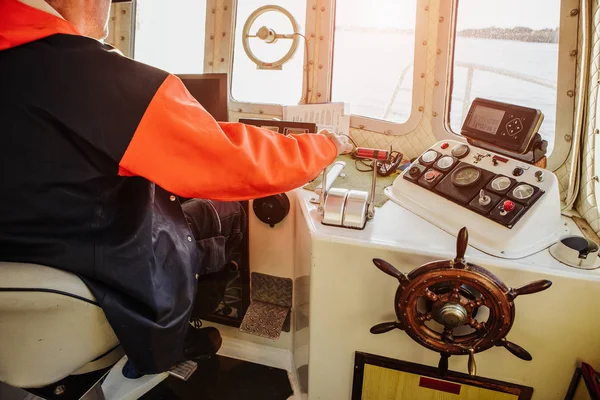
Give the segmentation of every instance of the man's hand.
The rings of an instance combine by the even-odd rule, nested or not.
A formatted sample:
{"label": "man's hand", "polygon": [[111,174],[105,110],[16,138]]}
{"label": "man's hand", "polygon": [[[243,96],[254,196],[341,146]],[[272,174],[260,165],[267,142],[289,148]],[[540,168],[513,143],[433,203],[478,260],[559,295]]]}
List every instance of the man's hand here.
{"label": "man's hand", "polygon": [[318,132],[318,134],[322,134],[326,136],[335,144],[337,151],[338,155],[350,153],[353,149],[353,145],[348,142],[348,137],[343,135],[339,135],[331,132],[325,129],[323,129]]}

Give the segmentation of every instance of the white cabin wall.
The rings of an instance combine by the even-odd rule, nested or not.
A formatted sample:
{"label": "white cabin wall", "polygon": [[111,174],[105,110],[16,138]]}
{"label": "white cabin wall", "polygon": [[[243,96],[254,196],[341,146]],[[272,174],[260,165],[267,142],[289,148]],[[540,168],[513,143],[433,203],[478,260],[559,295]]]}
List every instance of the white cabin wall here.
{"label": "white cabin wall", "polygon": [[581,159],[582,167],[579,196],[577,200],[576,207],[577,211],[587,220],[596,233],[600,233],[600,213],[598,207],[598,201],[596,192],[598,188],[598,173],[596,163],[596,138],[599,133],[598,107],[600,103],[599,99],[600,93],[599,89],[600,81],[600,5],[596,2],[592,2],[592,16],[592,26],[591,59],[589,75],[589,98],[586,113],[586,131],[583,139],[582,160]]}

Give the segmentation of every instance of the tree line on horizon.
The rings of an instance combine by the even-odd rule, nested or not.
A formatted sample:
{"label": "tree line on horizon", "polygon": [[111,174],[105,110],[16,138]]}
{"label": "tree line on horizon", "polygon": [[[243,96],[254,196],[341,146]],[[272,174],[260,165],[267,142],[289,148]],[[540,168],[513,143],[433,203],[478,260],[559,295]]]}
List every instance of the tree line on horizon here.
{"label": "tree line on horizon", "polygon": [[[503,28],[495,27],[487,27],[489,28],[468,29],[464,29],[457,32],[457,36],[490,39],[521,41],[529,42],[552,43],[558,43],[559,32],[559,28],[549,28],[537,30],[526,27]],[[400,29],[388,27],[348,26],[336,26],[336,30],[341,31],[348,31],[370,33],[413,34],[415,29]]]}

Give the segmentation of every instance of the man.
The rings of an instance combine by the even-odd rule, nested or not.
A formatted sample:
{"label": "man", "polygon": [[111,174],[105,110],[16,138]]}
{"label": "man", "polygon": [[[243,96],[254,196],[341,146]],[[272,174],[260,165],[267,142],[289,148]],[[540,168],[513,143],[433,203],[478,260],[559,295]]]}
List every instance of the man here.
{"label": "man", "polygon": [[[174,75],[128,59],[100,41],[106,37],[110,0],[0,0],[0,170],[0,260],[30,262],[72,271],[82,278],[98,300],[135,369],[140,373],[160,373],[180,361],[216,352],[221,341],[217,331],[191,329],[189,323],[198,278],[221,270],[240,237],[246,220],[233,201],[257,198],[297,188],[315,176],[349,145],[332,133],[286,137],[264,130],[235,123],[217,123],[192,97]],[[181,206],[177,196],[204,200],[192,200]]]}

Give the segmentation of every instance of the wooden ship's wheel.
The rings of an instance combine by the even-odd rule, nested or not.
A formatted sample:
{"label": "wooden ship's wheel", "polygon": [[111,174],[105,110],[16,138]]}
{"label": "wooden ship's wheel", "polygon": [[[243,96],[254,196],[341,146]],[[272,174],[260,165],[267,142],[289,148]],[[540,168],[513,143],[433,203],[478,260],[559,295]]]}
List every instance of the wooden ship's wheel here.
{"label": "wooden ship's wheel", "polygon": [[439,371],[443,377],[448,369],[448,358],[452,355],[468,355],[468,370],[471,375],[477,374],[474,354],[487,350],[493,346],[502,346],[519,358],[529,361],[533,358],[525,349],[505,339],[512,326],[515,316],[514,299],[520,295],[537,293],[550,287],[552,282],[548,280],[539,280],[515,289],[510,288],[490,272],[483,268],[465,261],[464,256],[468,241],[468,230],[464,227],[460,230],[457,240],[457,254],[454,260],[435,261],[424,265],[406,275],[384,260],[374,258],[373,263],[382,271],[399,280],[399,285],[395,297],[394,307],[398,321],[382,323],[372,327],[370,333],[379,334],[396,329],[404,330],[410,337],[423,346],[440,354]]}

